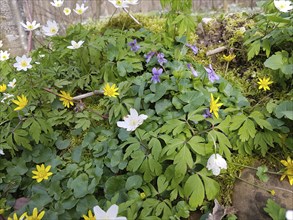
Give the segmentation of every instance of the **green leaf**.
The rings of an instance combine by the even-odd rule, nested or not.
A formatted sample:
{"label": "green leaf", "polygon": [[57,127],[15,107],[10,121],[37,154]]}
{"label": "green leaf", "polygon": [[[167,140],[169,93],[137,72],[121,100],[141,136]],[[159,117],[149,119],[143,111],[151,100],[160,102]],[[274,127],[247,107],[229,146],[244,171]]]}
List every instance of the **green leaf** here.
{"label": "green leaf", "polygon": [[68,139],[62,140],[61,136],[60,139],[59,137],[55,144],[57,148],[61,150],[65,149],[69,146],[71,141]]}
{"label": "green leaf", "polygon": [[159,116],[160,115],[165,112],[166,112],[168,108],[172,107],[172,103],[169,100],[165,99],[161,99],[163,100],[158,100],[160,101],[156,102],[155,107],[156,112]]}
{"label": "green leaf", "polygon": [[82,173],[70,182],[69,180],[67,186],[69,187],[67,188],[73,189],[73,193],[76,199],[77,198],[81,198],[88,194],[88,183],[89,179],[87,174],[83,173]]}
{"label": "green leaf", "polygon": [[151,103],[157,102],[160,99],[164,96],[167,90],[167,89],[162,82],[161,84],[157,83],[159,84],[152,84],[150,87],[151,91],[154,93],[154,97],[153,95],[152,99],[150,99]]}
{"label": "green leaf", "polygon": [[19,129],[15,131],[14,130],[13,137],[17,145],[22,146],[27,149],[30,150],[32,150],[32,146],[30,145],[30,141],[28,139],[27,135],[28,133],[24,130]]}
{"label": "green leaf", "polygon": [[260,40],[257,40],[252,43],[251,44],[248,51],[248,61],[252,59],[255,56],[259,54],[260,48],[261,45]]}
{"label": "green leaf", "polygon": [[212,136],[213,135],[215,134],[217,137],[217,139],[219,143],[219,152],[222,156],[223,152],[227,158],[228,159],[230,160],[231,153],[229,149],[230,148],[232,148],[232,146],[229,140],[225,135],[225,134],[222,133],[217,131],[211,132]]}
{"label": "green leaf", "polygon": [[184,196],[188,198],[189,196],[189,204],[191,207],[193,209],[201,205],[202,205],[204,198],[204,194],[205,192],[203,184],[200,178],[197,174],[192,174],[187,180],[185,184],[183,189],[184,193]]}
{"label": "green leaf", "polygon": [[193,159],[190,151],[187,146],[187,145],[184,144],[183,146],[177,154],[174,159],[175,169],[175,179],[177,175],[178,176],[186,175],[187,170],[187,166],[188,168],[192,168],[193,166]]}
{"label": "green leaf", "polygon": [[40,140],[41,128],[38,122],[34,120],[31,125],[29,131],[29,133],[32,137],[36,143],[39,143]]}
{"label": "green leaf", "polygon": [[240,137],[240,140],[243,142],[247,141],[250,138],[248,137],[254,138],[256,133],[255,125],[254,124],[252,120],[248,119],[244,122],[244,123],[242,127],[239,129],[238,133]]}
{"label": "green leaf", "polygon": [[90,127],[91,123],[89,119],[85,118],[80,118],[82,119],[77,120],[75,128],[78,129],[78,128],[82,128],[83,132],[84,131]]}
{"label": "green leaf", "polygon": [[249,116],[249,117],[254,119],[254,120],[261,128],[265,128],[269,130],[272,130],[272,128],[271,124],[267,121],[262,118],[264,118],[263,114],[258,111],[253,111]]}
{"label": "green leaf", "polygon": [[247,118],[246,116],[242,114],[243,115],[238,115],[232,118],[232,124],[230,126],[230,131],[233,131],[238,129],[244,122]]}
{"label": "green leaf", "polygon": [[123,77],[123,76],[127,75],[125,74],[133,71],[132,65],[129,62],[125,61],[119,61],[118,60],[117,65],[118,74]]}
{"label": "green leaf", "polygon": [[285,117],[291,120],[293,120],[293,101],[284,101],[282,102],[276,107],[274,111],[276,115],[277,118],[280,118]]}
{"label": "green leaf", "polygon": [[151,153],[153,156],[155,160],[157,160],[161,157],[160,156],[162,149],[160,141],[156,138],[152,138],[149,143],[149,147],[152,149]]}
{"label": "green leaf", "polygon": [[208,200],[213,200],[217,196],[220,191],[220,184],[216,181],[211,178],[207,177],[208,176],[201,175],[201,177],[204,183],[206,196]]}
{"label": "green leaf", "polygon": [[194,136],[187,142],[190,147],[194,152],[204,156],[211,153],[209,148],[208,150],[205,145],[205,139],[199,136]]}
{"label": "green leaf", "polygon": [[137,151],[132,154],[131,153],[132,160],[129,161],[127,168],[127,170],[134,172],[137,171],[143,162],[145,158],[145,154],[141,151]]}
{"label": "green leaf", "polygon": [[125,182],[124,177],[120,175],[121,176],[113,176],[107,179],[104,189],[106,198],[109,200],[111,200],[113,196],[117,193],[119,193],[123,191],[125,191]]}
{"label": "green leaf", "polygon": [[264,63],[264,66],[271,69],[276,70],[282,68],[283,64],[284,65],[282,53],[278,53],[278,54],[273,55],[267,59]]}
{"label": "green leaf", "polygon": [[265,212],[269,214],[270,217],[274,220],[285,220],[285,213],[287,211],[283,208],[281,206],[271,199],[268,199],[266,205],[266,207],[264,209]]}
{"label": "green leaf", "polygon": [[267,166],[263,165],[259,167],[258,166],[256,174],[259,178],[261,181],[266,182],[270,179],[269,178],[267,174],[266,173],[268,170]]}
{"label": "green leaf", "polygon": [[137,189],[141,187],[143,181],[142,177],[138,175],[136,175],[132,176],[128,177],[128,178],[125,185],[126,190]]}
{"label": "green leaf", "polygon": [[165,176],[164,175],[160,175],[157,180],[158,190],[159,193],[161,193],[165,191],[169,185],[169,183]]}

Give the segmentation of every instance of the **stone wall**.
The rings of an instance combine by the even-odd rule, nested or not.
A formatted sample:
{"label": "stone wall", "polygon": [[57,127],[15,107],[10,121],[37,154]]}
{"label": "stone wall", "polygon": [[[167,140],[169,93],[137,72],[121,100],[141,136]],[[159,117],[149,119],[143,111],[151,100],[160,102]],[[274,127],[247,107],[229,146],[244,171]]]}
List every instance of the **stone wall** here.
{"label": "stone wall", "polygon": [[[22,54],[26,51],[27,41],[27,34],[18,22],[29,20],[35,20],[42,25],[46,24],[47,20],[56,20],[60,24],[62,21],[63,26],[74,21],[81,21],[81,17],[72,12],[70,16],[65,16],[63,13],[63,7],[68,7],[72,9],[75,8],[75,4],[84,2],[89,8],[82,17],[83,20],[88,19],[98,19],[110,16],[115,12],[115,7],[106,0],[65,0],[62,8],[55,8],[49,3],[53,0],[0,0],[0,40],[3,40],[4,44],[3,49],[5,50],[10,49],[11,55],[18,55]],[[215,10],[221,10],[232,5],[239,5],[242,7],[251,7],[255,5],[256,0],[193,0],[193,12]],[[162,11],[160,0],[141,0],[139,4],[130,8],[131,12],[139,12],[143,13],[153,11]],[[116,14],[120,12],[117,10]]]}

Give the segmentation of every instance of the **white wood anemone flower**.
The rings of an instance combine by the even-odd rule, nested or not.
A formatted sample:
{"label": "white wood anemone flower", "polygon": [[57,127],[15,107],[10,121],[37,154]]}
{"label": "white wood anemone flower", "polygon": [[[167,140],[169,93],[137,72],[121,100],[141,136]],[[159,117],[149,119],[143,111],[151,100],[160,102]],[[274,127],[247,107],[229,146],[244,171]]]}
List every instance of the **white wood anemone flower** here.
{"label": "white wood anemone flower", "polygon": [[89,7],[85,7],[83,3],[80,5],[77,3],[76,4],[76,8],[72,10],[77,14],[80,15],[82,15],[88,8]]}
{"label": "white wood anemone flower", "polygon": [[38,23],[35,22],[37,21],[33,21],[31,22],[27,21],[26,24],[22,22],[19,23],[26,29],[24,30],[31,31],[32,31],[40,27],[40,24]]}
{"label": "white wood anemone flower", "polygon": [[61,7],[63,5],[64,1],[65,0],[53,0],[53,2],[50,2],[52,6],[57,7]]}
{"label": "white wood anemone flower", "polygon": [[138,116],[138,112],[135,109],[131,108],[130,109],[130,115],[128,115],[123,118],[125,120],[123,121],[118,121],[117,124],[118,127],[124,128],[128,131],[135,131],[137,127],[139,127],[143,122],[145,120],[149,117],[148,116],[143,114],[139,115]]}
{"label": "white wood anemone flower", "polygon": [[71,45],[69,46],[67,46],[67,48],[72,49],[77,49],[81,47],[84,42],[85,41],[81,41],[75,42],[77,41],[71,41]]}
{"label": "white wood anemone flower", "polygon": [[127,0],[108,0],[109,2],[113,4],[116,8],[123,8],[128,7],[128,5]]}
{"label": "white wood anemone flower", "polygon": [[71,13],[71,9],[66,7],[66,9],[65,7],[63,11],[66,16],[70,15]]}
{"label": "white wood anemone flower", "polygon": [[221,169],[227,169],[227,163],[226,161],[221,155],[217,154],[212,154],[208,160],[207,163],[207,168],[208,170],[212,170],[213,175],[217,176],[218,175],[220,174]]}
{"label": "white wood anemone flower", "polygon": [[293,3],[289,0],[274,0],[274,4],[277,9],[282,12],[288,12],[293,9],[293,6],[291,4]]}
{"label": "white wood anemone flower", "polygon": [[4,61],[9,59],[10,53],[7,52],[9,51],[4,51],[0,50],[0,61]]}
{"label": "white wood anemone flower", "polygon": [[23,70],[26,71],[28,71],[26,70],[32,68],[32,65],[30,63],[32,59],[33,58],[27,57],[25,56],[27,55],[23,55],[22,57],[17,56],[16,59],[17,62],[12,65],[16,68],[17,68],[17,71]]}
{"label": "white wood anemone flower", "polygon": [[16,86],[16,79],[14,78],[13,80],[8,83],[8,87],[13,88]]}
{"label": "white wood anemone flower", "polygon": [[56,21],[49,21],[51,20],[47,21],[47,26],[43,26],[42,28],[44,35],[49,36],[53,36],[57,34],[59,29],[58,27],[58,23],[57,25]]}
{"label": "white wood anemone flower", "polygon": [[125,217],[117,217],[119,207],[118,206],[114,204],[106,211],[108,212],[103,211],[99,206],[95,206],[93,209],[95,218],[97,220],[102,220],[100,219],[107,220],[127,220],[127,218]]}
{"label": "white wood anemone flower", "polygon": [[134,5],[138,4],[139,0],[125,0],[127,4]]}
{"label": "white wood anemone flower", "polygon": [[293,210],[287,210],[286,213],[286,220],[293,220]]}

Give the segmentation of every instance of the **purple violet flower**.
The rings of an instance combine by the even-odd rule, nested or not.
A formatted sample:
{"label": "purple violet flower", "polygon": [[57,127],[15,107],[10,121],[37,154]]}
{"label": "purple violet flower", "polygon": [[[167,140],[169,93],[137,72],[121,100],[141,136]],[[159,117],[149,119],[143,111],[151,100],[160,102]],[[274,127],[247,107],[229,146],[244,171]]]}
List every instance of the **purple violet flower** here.
{"label": "purple violet flower", "polygon": [[188,46],[193,52],[195,56],[197,54],[199,49],[195,46],[197,45],[194,45],[186,44],[187,48]]}
{"label": "purple violet flower", "polygon": [[159,63],[161,66],[165,63],[167,63],[167,61],[164,57],[164,54],[162,53],[158,53],[157,55],[157,59]]}
{"label": "purple violet flower", "polygon": [[189,62],[187,65],[187,66],[190,71],[191,69],[191,71],[195,78],[196,77],[198,76],[198,73]]}
{"label": "purple violet flower", "polygon": [[212,114],[211,114],[209,109],[206,109],[204,112],[203,116],[206,118],[212,118]]}
{"label": "purple violet flower", "polygon": [[141,47],[137,44],[137,40],[135,38],[133,41],[128,43],[128,45],[132,48],[130,50],[134,52],[138,51],[140,48]]}
{"label": "purple violet flower", "polygon": [[210,81],[210,82],[214,83],[213,82],[220,79],[218,75],[217,75],[213,69],[211,64],[208,65],[210,66],[206,68],[205,66],[205,70],[207,71],[208,75],[208,77]]}
{"label": "purple violet flower", "polygon": [[154,67],[152,70],[153,75],[151,79],[151,82],[152,80],[155,84],[156,83],[160,82],[160,75],[162,74],[163,70],[162,68],[157,69],[157,68]]}
{"label": "purple violet flower", "polygon": [[155,52],[151,51],[147,54],[143,56],[146,58],[146,63],[149,63],[152,57],[154,56]]}

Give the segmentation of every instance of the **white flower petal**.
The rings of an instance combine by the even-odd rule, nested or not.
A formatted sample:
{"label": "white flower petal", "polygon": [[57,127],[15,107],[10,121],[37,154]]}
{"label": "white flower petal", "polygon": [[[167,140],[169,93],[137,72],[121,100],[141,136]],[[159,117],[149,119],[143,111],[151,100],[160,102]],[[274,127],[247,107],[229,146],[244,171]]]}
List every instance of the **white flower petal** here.
{"label": "white flower petal", "polygon": [[286,219],[289,220],[293,220],[293,210],[287,210],[286,213]]}
{"label": "white flower petal", "polygon": [[96,219],[102,218],[106,216],[106,212],[102,210],[99,206],[95,206],[93,209],[95,217],[96,217]]}
{"label": "white flower petal", "polygon": [[114,204],[107,210],[107,214],[109,218],[116,218],[117,216],[119,207],[115,204]]}

